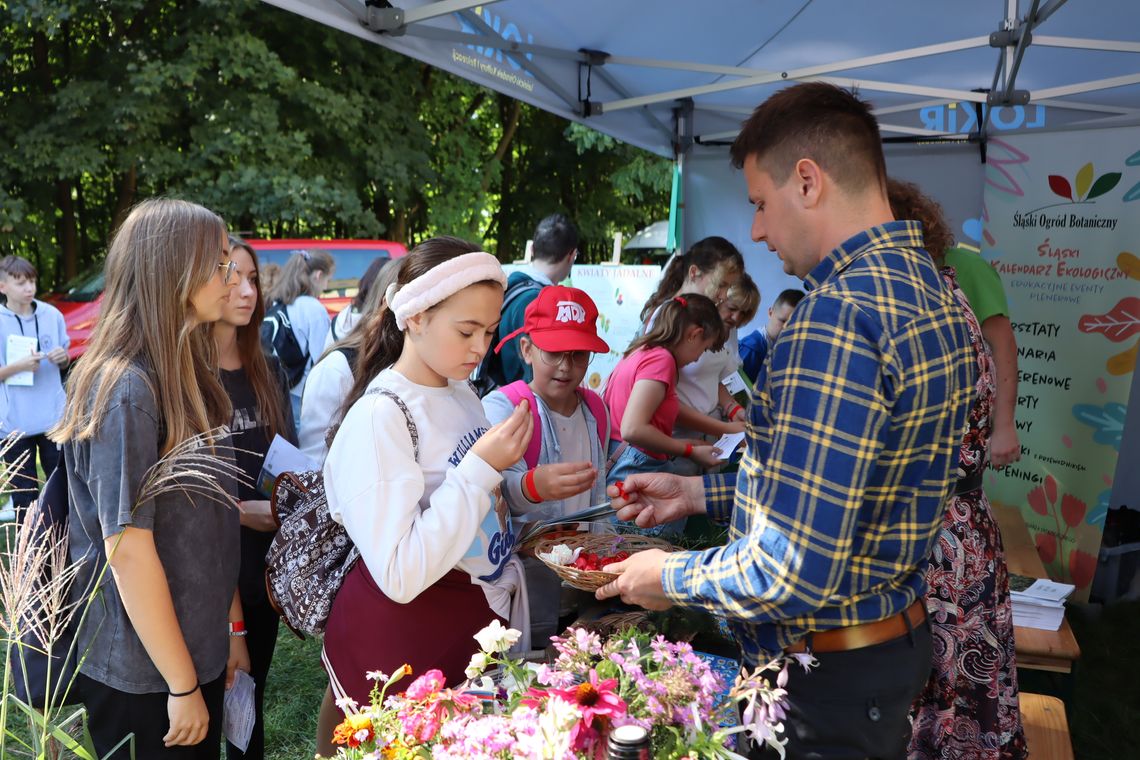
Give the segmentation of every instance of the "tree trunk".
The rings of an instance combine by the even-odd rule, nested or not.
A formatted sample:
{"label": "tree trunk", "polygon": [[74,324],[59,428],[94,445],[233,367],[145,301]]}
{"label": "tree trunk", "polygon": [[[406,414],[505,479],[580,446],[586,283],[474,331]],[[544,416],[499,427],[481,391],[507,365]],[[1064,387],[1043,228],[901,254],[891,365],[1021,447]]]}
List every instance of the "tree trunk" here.
{"label": "tree trunk", "polygon": [[137,189],[137,165],[132,163],[125,174],[120,177],[117,182],[117,190],[115,206],[113,211],[108,238],[114,235],[133,204]]}
{"label": "tree trunk", "polygon": [[74,202],[72,198],[72,184],[70,180],[58,180],[56,184],[56,203],[61,213],[57,226],[59,243],[62,251],[62,268],[65,280],[69,280],[77,276],[78,272],[77,259],[77,228]]}

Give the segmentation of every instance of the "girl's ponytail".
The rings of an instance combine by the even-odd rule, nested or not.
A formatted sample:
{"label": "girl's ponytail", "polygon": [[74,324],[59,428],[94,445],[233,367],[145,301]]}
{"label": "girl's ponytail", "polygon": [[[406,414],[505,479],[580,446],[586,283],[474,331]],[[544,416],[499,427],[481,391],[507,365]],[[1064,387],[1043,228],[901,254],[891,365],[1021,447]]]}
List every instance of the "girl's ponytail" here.
{"label": "girl's ponytail", "polygon": [[699,294],[687,294],[683,296],[677,296],[665,302],[658,311],[652,327],[644,334],[631,343],[623,356],[628,356],[640,348],[660,347],[671,349],[683,339],[685,333],[690,327],[697,326],[701,328],[705,337],[714,340],[709,350],[716,351],[721,349],[728,336],[728,329],[724,323],[714,302],[707,297]]}
{"label": "girl's ponytail", "polygon": [[690,264],[690,253],[674,256],[663,273],[662,278],[656,290],[646,303],[640,315],[641,323],[645,323],[659,306],[677,293],[681,288],[684,282],[686,273]]}

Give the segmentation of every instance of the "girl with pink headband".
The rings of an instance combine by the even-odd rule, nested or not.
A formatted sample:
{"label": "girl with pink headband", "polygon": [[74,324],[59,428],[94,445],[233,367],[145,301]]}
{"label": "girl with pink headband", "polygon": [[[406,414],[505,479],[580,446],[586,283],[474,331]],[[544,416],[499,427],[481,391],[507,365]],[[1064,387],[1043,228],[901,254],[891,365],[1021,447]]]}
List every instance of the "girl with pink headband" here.
{"label": "girl with pink headband", "polygon": [[[523,456],[532,435],[531,413],[525,402],[503,422],[492,427],[467,379],[484,355],[499,318],[506,277],[498,261],[469,242],[443,237],[425,241],[400,263],[399,275],[386,294],[387,307],[369,324],[376,334],[366,336],[357,359],[358,377],[342,408],[342,422],[333,435],[323,472],[331,516],[342,523],[361,555],[336,595],[327,623],[322,654],[333,696],[366,706],[373,683],[365,677],[370,670],[391,673],[406,663],[418,674],[434,667],[443,671],[450,686],[460,682],[477,644],[472,635],[497,618],[525,632],[529,627],[521,566],[513,551],[515,534],[505,502],[498,495],[503,472]],[[336,712],[322,709],[318,750],[327,755]]]}

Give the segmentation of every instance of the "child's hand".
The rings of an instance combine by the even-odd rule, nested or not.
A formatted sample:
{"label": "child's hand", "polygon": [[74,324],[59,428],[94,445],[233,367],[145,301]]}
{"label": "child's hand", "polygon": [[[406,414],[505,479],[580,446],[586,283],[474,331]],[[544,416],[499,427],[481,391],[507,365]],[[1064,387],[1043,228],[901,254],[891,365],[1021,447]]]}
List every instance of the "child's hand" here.
{"label": "child's hand", "polygon": [[65,366],[68,362],[68,355],[66,350],[61,347],[56,347],[47,353],[47,357],[51,362],[60,367]]}
{"label": "child's hand", "polygon": [[734,434],[744,432],[745,428],[745,422],[741,419],[739,420],[735,420],[723,423],[724,425],[723,430],[725,434]]}
{"label": "child's hand", "polygon": [[535,468],[534,480],[539,496],[544,500],[560,500],[574,496],[588,490],[595,481],[597,473],[591,463],[586,461],[566,463],[544,464]]}
{"label": "child's hand", "polygon": [[40,361],[44,358],[44,354],[36,352],[25,357],[11,362],[8,366],[12,368],[12,374],[24,372],[34,372],[38,369]]}
{"label": "child's hand", "polygon": [[506,470],[522,458],[533,434],[533,422],[528,400],[523,399],[509,417],[483,434],[470,450],[498,471]]}
{"label": "child's hand", "polygon": [[714,446],[706,443],[694,446],[689,458],[707,468],[715,467],[722,463],[719,457],[721,451]]}

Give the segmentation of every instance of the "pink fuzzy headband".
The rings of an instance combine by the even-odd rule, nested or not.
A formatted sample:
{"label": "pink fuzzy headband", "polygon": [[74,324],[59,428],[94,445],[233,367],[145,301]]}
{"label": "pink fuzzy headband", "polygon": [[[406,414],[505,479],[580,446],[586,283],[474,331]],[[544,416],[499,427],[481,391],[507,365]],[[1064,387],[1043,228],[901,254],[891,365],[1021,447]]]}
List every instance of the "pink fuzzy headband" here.
{"label": "pink fuzzy headband", "polygon": [[387,304],[394,314],[399,329],[404,330],[408,319],[438,304],[468,286],[483,281],[496,281],[505,289],[507,282],[507,277],[501,265],[495,257],[485,252],[470,252],[445,261],[400,288],[395,282],[389,286],[385,294]]}

